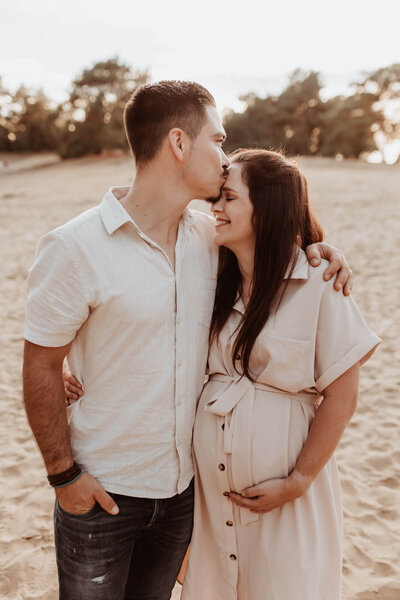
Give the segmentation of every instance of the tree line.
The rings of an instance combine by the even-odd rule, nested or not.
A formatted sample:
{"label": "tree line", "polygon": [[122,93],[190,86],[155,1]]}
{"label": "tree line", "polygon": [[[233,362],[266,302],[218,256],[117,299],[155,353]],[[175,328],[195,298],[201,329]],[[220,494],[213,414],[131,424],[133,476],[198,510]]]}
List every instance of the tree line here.
{"label": "tree line", "polygon": [[[398,138],[400,131],[400,62],[367,74],[352,84],[348,95],[339,95],[325,100],[321,97],[322,85],[320,72],[295,70],[289,77],[286,87],[280,94],[261,97],[255,94],[249,94],[240,98],[246,107],[243,112],[230,111],[225,115],[224,123],[227,134],[226,150],[230,151],[238,147],[264,147],[283,148],[290,155],[308,155],[353,157],[357,158],[378,149],[377,140],[389,141]],[[135,70],[117,58],[112,58],[85,69],[72,81],[68,100],[56,104],[40,90],[33,92],[21,86],[14,94],[5,89],[0,80],[0,152],[28,152],[55,151],[63,158],[77,157],[89,154],[99,154],[102,150],[128,149],[123,126],[123,112],[126,102],[137,87],[150,81],[150,72]]]}

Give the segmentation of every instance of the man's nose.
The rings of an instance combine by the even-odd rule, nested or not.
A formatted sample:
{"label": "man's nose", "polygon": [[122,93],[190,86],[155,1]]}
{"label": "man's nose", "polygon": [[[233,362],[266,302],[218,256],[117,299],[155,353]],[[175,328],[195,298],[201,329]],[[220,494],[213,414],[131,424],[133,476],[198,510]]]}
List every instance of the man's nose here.
{"label": "man's nose", "polygon": [[223,164],[224,168],[228,168],[230,164],[230,160],[229,159],[223,150],[221,150],[222,152],[222,156]]}

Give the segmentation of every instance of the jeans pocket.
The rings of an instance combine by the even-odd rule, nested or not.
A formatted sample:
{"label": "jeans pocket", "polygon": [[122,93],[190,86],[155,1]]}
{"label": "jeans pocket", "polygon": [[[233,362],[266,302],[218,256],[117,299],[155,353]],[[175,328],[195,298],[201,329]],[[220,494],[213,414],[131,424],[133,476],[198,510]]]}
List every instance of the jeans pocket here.
{"label": "jeans pocket", "polygon": [[57,509],[61,515],[70,519],[87,519],[92,517],[96,514],[101,510],[101,506],[96,502],[93,507],[86,512],[87,513],[77,514],[73,514],[66,511],[62,508],[58,500],[56,500]]}

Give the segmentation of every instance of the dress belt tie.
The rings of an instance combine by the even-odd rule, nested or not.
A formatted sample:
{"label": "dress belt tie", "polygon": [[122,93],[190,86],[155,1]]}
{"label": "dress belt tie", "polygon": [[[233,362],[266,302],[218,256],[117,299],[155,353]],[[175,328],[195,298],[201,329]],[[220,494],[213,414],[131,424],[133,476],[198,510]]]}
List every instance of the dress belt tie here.
{"label": "dress belt tie", "polygon": [[[240,492],[254,484],[252,474],[251,456],[252,434],[251,427],[256,389],[286,395],[306,403],[317,406],[320,395],[316,394],[300,393],[296,394],[275,388],[266,384],[252,381],[244,376],[233,377],[227,374],[212,374],[209,379],[227,384],[225,388],[221,390],[206,403],[204,410],[224,418],[223,443],[223,452],[231,455],[232,469],[232,483],[235,491]],[[247,508],[239,507],[240,521],[243,525],[256,521],[260,518],[259,514],[250,512]],[[235,429],[235,439],[232,437]]]}

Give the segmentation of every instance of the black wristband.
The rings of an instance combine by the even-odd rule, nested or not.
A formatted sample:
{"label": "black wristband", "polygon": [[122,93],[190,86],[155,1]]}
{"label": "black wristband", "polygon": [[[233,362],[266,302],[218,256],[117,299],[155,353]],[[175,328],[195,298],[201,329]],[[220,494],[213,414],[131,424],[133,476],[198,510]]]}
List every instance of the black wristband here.
{"label": "black wristband", "polygon": [[80,467],[74,462],[72,466],[60,473],[52,475],[47,476],[49,483],[52,487],[60,487],[71,483],[78,478],[81,473]]}

